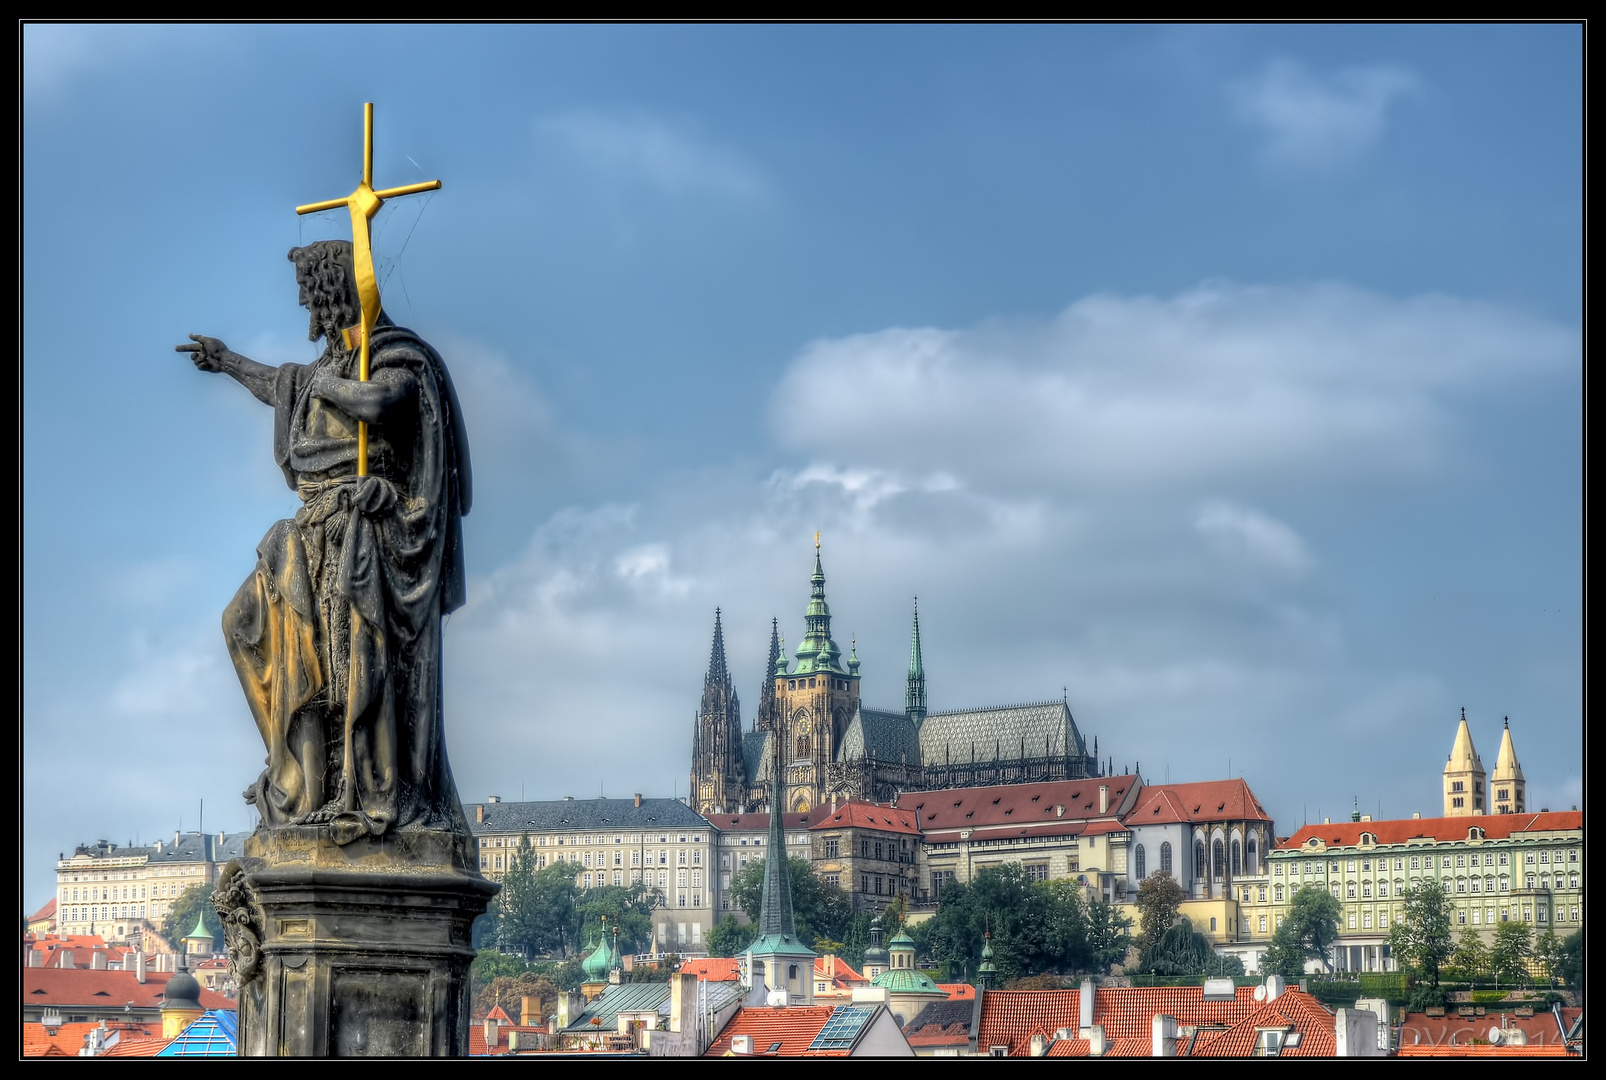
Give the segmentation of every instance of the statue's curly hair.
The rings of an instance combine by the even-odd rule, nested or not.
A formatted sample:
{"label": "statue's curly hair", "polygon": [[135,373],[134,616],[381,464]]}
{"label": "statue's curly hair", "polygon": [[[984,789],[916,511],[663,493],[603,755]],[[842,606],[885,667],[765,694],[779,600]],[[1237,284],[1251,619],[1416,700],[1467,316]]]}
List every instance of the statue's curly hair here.
{"label": "statue's curly hair", "polygon": [[[344,240],[323,240],[289,250],[288,259],[296,266],[298,277],[308,288],[309,308],[328,312],[333,317],[333,325],[340,328],[356,325],[361,319],[360,302],[356,293],[352,243]],[[320,333],[315,330],[309,332],[309,339],[316,341]]]}

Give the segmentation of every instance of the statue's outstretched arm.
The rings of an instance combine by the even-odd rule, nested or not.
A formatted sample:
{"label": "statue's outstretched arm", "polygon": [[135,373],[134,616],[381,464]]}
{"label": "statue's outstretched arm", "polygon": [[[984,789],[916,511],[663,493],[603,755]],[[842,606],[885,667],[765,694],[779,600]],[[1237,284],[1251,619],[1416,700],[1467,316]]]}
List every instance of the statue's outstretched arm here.
{"label": "statue's outstretched arm", "polygon": [[355,419],[369,423],[376,423],[390,410],[410,397],[416,388],[414,377],[406,371],[388,367],[376,373],[370,381],[361,381],[344,379],[322,371],[314,376],[310,389],[313,395],[334,405]]}
{"label": "statue's outstretched arm", "polygon": [[219,339],[190,333],[191,343],[176,346],[175,351],[190,353],[195,366],[202,371],[227,373],[265,404],[273,405],[276,368],[261,364],[231,350]]}

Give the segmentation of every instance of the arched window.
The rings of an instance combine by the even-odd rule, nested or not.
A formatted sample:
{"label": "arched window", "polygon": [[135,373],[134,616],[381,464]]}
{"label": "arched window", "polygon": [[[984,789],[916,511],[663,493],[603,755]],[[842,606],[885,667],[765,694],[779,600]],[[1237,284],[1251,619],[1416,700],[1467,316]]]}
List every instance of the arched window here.
{"label": "arched window", "polygon": [[1206,857],[1206,850],[1203,840],[1198,840],[1195,845],[1195,862],[1194,875],[1196,879],[1204,879],[1208,873]]}
{"label": "arched window", "polygon": [[1160,851],[1160,870],[1164,873],[1171,875],[1173,871],[1172,860],[1172,845],[1167,841],[1162,843]]}
{"label": "arched window", "polygon": [[1247,842],[1247,872],[1252,875],[1257,873],[1257,845],[1255,837],[1251,836]]}
{"label": "arched window", "polygon": [[1136,878],[1141,881],[1146,878],[1146,854],[1143,844],[1136,845],[1135,854]]}
{"label": "arched window", "polygon": [[1232,874],[1235,877],[1242,875],[1242,868],[1241,845],[1239,840],[1233,839],[1231,843],[1231,852]]}
{"label": "arched window", "polygon": [[1226,875],[1226,853],[1222,840],[1218,839],[1213,842],[1213,867],[1215,877],[1223,879]]}

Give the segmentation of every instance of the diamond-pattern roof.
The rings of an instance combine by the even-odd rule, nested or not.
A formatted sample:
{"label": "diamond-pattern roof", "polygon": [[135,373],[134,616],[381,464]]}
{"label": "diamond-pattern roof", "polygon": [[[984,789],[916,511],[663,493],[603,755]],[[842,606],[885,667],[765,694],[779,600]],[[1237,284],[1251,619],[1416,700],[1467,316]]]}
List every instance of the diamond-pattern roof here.
{"label": "diamond-pattern roof", "polygon": [[919,733],[922,761],[929,766],[953,763],[1019,760],[1023,758],[1062,757],[1079,760],[1086,756],[1085,745],[1066,702],[1060,700],[1030,704],[928,713]]}
{"label": "diamond-pattern roof", "polygon": [[[468,804],[473,833],[520,833],[532,831],[569,831],[587,829],[657,829],[708,828],[707,820],[676,799],[652,798],[642,800],[638,807],[632,799],[591,798],[562,800]],[[473,821],[476,805],[484,805],[484,822]]]}
{"label": "diamond-pattern roof", "polygon": [[920,764],[922,760],[920,736],[913,723],[905,713],[866,708],[860,705],[845,731],[838,753],[840,761],[853,761],[871,758],[883,762]]}

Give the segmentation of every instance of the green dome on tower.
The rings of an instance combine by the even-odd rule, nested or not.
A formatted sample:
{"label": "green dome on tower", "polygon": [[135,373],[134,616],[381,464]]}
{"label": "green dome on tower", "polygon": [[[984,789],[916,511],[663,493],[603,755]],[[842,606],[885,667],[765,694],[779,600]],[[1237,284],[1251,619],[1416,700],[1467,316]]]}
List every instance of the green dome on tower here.
{"label": "green dome on tower", "polygon": [[587,981],[594,982],[601,982],[606,981],[608,972],[612,962],[611,950],[605,937],[598,941],[596,948],[588,955],[582,963],[582,971]]}

